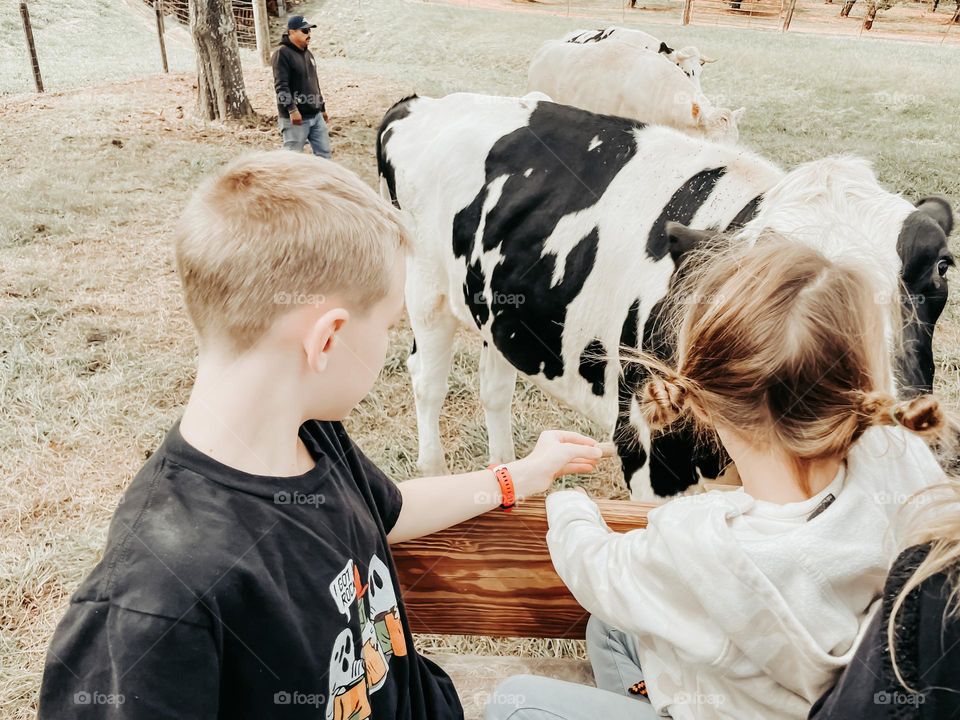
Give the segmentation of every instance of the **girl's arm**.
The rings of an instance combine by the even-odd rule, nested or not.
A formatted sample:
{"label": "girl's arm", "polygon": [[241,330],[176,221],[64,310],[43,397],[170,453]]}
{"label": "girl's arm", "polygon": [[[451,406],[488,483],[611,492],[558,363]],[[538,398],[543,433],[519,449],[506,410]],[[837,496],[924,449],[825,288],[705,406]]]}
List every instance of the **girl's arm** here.
{"label": "girl's arm", "polygon": [[587,611],[620,630],[635,633],[660,632],[664,621],[677,616],[677,582],[673,573],[665,572],[663,550],[656,535],[640,529],[621,534],[612,532],[606,525],[595,503],[583,491],[561,491],[549,495],[546,504],[549,526],[547,542],[556,570],[575,598]]}
{"label": "girl's arm", "polygon": [[[498,507],[503,502],[499,483],[490,469],[464,474],[414,479],[400,483],[399,488],[403,499],[400,514],[387,539],[390,545],[436,532]],[[507,464],[514,481],[517,500],[546,491],[556,477],[566,474],[593,472],[602,453],[597,441],[574,432],[558,431],[546,431],[541,434],[536,446],[527,457]]]}

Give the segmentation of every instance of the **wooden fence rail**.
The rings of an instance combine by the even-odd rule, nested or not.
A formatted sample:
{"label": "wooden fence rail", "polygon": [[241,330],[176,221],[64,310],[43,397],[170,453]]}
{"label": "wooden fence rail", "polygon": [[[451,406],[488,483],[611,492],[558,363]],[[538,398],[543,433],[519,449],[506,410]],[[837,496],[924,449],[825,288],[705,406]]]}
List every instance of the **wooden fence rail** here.
{"label": "wooden fence rail", "polygon": [[[543,497],[526,501],[509,513],[494,511],[430,536],[395,545],[392,550],[397,566],[412,632],[423,633],[479,635],[502,637],[583,638],[587,614],[571,595],[554,570],[546,544],[547,520]],[[647,514],[655,505],[622,501],[600,500],[598,504],[608,525],[619,532],[645,527]]]}

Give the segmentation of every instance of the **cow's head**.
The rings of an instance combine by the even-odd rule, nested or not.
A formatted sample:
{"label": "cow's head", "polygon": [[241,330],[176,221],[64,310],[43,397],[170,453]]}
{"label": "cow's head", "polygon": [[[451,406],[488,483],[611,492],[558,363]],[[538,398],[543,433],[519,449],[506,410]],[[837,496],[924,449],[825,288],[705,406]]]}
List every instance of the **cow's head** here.
{"label": "cow's head", "polygon": [[661,42],[658,52],[677,65],[684,73],[690,79],[699,81],[702,71],[702,66],[709,62],[713,62],[713,60],[703,57],[698,48],[691,46],[684,47],[678,50],[670,47],[665,43]]}
{"label": "cow's head", "polygon": [[736,144],[739,139],[739,132],[738,125],[745,112],[745,107],[734,110],[709,106],[695,100],[691,104],[691,116],[695,123],[698,130],[706,139],[717,142],[731,144]]}
{"label": "cow's head", "polygon": [[956,263],[948,247],[947,238],[953,228],[952,209],[948,201],[937,196],[920,200],[916,209],[906,217],[897,240],[897,250],[901,260],[901,297],[903,312],[902,345],[896,356],[896,372],[901,395],[906,396],[931,392],[934,378],[934,364],[932,343],[935,325],[946,304],[948,293],[947,270]]}

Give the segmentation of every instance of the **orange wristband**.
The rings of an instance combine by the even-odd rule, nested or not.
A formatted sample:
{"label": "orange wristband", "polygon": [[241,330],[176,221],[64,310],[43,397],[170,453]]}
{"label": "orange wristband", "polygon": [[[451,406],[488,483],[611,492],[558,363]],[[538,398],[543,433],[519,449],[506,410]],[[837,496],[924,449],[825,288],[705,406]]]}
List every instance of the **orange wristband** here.
{"label": "orange wristband", "polygon": [[500,486],[502,497],[501,509],[508,511],[512,510],[516,503],[516,498],[514,482],[511,474],[506,465],[502,464],[497,466],[488,466],[493,472]]}

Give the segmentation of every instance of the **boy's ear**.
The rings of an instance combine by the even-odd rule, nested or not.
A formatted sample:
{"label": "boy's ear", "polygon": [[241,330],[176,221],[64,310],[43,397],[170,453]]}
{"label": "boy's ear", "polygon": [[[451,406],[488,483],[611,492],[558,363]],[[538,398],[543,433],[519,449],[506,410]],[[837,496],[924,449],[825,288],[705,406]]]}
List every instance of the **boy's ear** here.
{"label": "boy's ear", "polygon": [[335,337],[349,318],[349,312],[342,308],[335,308],[326,312],[316,319],[310,328],[304,340],[304,349],[306,353],[309,368],[314,372],[322,372],[326,368],[329,356]]}

